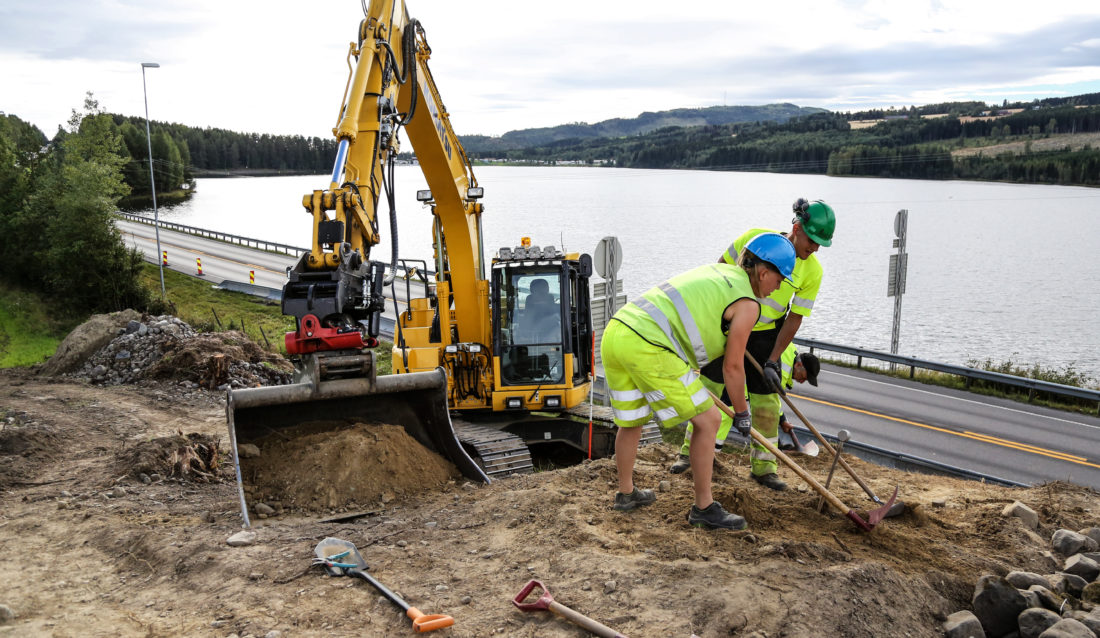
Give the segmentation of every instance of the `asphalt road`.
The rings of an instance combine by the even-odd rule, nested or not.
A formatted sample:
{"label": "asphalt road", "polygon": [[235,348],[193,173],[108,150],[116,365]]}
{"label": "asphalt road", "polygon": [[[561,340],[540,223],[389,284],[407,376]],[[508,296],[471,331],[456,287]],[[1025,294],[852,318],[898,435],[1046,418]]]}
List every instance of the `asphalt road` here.
{"label": "asphalt road", "polygon": [[[855,441],[1026,484],[1063,480],[1100,490],[1100,418],[1056,410],[970,393],[823,364],[817,388],[801,383],[789,394],[794,404],[821,433],[834,436],[839,429],[847,429]],[[788,418],[797,425],[797,417],[787,408]]]}
{"label": "asphalt road", "polygon": [[[169,269],[191,275],[197,275],[196,257],[201,259],[203,278],[216,285],[225,280],[249,283],[280,290],[287,280],[286,268],[294,265],[296,258],[278,253],[267,252],[172,231],[160,228],[160,244],[162,252],[167,252]],[[117,221],[116,225],[122,233],[127,246],[138,248],[151,263],[157,263],[155,229],[149,225],[127,221]],[[250,272],[254,272],[255,281],[250,283]]]}
{"label": "asphalt road", "polygon": [[[281,291],[287,280],[287,268],[294,267],[298,257],[255,249],[160,228],[160,247],[168,256],[168,269],[194,276],[198,274],[196,259],[201,259],[202,277],[213,285],[218,285],[225,281],[245,283]],[[150,263],[158,263],[155,232],[152,226],[140,223],[121,220],[116,222],[127,246],[139,249]],[[398,312],[404,310],[407,296],[403,282],[397,281]],[[388,302],[383,317],[392,320],[396,316],[392,302]],[[422,289],[415,281],[412,286],[412,295],[422,295]]]}
{"label": "asphalt road", "polygon": [[[795,405],[821,433],[834,436],[839,429],[848,429],[854,441],[1025,484],[1062,480],[1100,490],[1100,418],[1069,413],[882,376],[868,372],[824,365],[816,388],[802,383],[790,395]],[[161,249],[168,251],[169,268],[192,275],[196,274],[196,257],[201,258],[205,278],[215,285],[227,280],[248,283],[250,270],[255,273],[255,285],[280,290],[286,281],[286,268],[295,264],[296,258],[161,229]],[[152,226],[119,220],[118,224],[128,246],[136,246],[155,264],[156,245]],[[800,424],[793,410],[786,409],[790,421]],[[389,303],[385,314],[392,322],[394,311]]]}

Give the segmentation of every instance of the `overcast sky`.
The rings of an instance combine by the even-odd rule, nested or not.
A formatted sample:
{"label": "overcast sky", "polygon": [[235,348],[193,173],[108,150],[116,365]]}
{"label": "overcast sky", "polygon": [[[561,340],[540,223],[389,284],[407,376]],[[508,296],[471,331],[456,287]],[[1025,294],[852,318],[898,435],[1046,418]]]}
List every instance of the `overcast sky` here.
{"label": "overcast sky", "polygon": [[[979,0],[802,0],[792,2],[560,0],[551,3],[516,0],[408,0],[409,14],[422,22],[434,55],[429,63],[457,133],[498,135],[511,130],[583,121],[588,123],[675,108],[786,102],[840,111],[974,99],[990,102],[1100,92],[1100,1],[1056,0],[1025,4]],[[330,137],[347,76],[346,53],[363,12],[357,0],[268,1],[242,0],[8,0],[0,6],[0,110],[36,124],[50,137],[91,90],[106,111],[143,116],[141,61],[159,62],[162,68],[146,71],[151,119],[253,132]]]}

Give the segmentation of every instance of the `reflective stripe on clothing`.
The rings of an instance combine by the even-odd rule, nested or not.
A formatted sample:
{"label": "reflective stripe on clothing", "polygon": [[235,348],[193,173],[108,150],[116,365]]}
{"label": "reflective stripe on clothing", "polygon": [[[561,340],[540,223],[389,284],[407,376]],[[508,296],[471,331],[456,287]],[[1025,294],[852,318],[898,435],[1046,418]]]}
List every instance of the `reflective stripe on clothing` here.
{"label": "reflective stripe on clothing", "polygon": [[638,427],[649,421],[655,415],[665,426],[676,425],[710,409],[713,404],[702,385],[700,378],[683,360],[668,350],[648,342],[621,322],[615,321],[608,323],[601,344],[601,352],[616,425],[620,427]]}
{"label": "reflective stripe on clothing", "polygon": [[[820,262],[812,253],[806,260],[796,259],[795,266],[791,276],[791,281],[784,280],[779,288],[768,297],[769,303],[762,303],[760,319],[753,330],[769,330],[774,328],[774,321],[785,315],[788,310],[804,317],[810,316],[816,297],[820,288],[823,272]],[[735,264],[745,245],[753,238],[762,233],[779,231],[760,228],[754,228],[744,233],[734,241],[723,255],[722,259],[727,263]]]}
{"label": "reflective stripe on clothing", "polygon": [[793,376],[794,364],[797,354],[797,346],[792,342],[788,346],[781,355],[780,361],[782,370],[781,383],[787,390],[793,388]]}
{"label": "reflective stripe on clothing", "polygon": [[[780,403],[780,396],[774,393],[761,395],[750,393],[749,401],[752,418],[752,428],[758,432],[761,436],[774,444],[778,442]],[[777,472],[776,457],[772,454],[760,443],[753,439],[751,446],[750,460],[751,472],[757,476]]]}
{"label": "reflective stripe on clothing", "polygon": [[[725,353],[727,336],[723,328],[723,315],[729,306],[745,298],[756,300],[747,274],[741,267],[724,264],[708,264],[675,276],[651,289],[616,312],[614,319],[627,325],[645,340],[667,348],[682,358],[691,367],[700,368]],[[757,314],[755,318],[759,318],[759,306],[757,301]]]}

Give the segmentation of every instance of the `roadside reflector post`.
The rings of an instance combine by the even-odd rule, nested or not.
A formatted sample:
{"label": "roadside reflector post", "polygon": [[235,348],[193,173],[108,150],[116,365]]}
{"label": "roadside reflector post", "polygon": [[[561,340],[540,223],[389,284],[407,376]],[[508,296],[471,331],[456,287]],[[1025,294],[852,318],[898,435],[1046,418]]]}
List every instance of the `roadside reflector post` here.
{"label": "roadside reflector post", "polygon": [[162,265],[164,266],[168,266],[168,264],[167,251],[165,250],[163,251],[162,252]]}
{"label": "roadside reflector post", "polygon": [[250,270],[250,284],[254,284],[255,282],[255,272],[254,270]]}
{"label": "roadside reflector post", "polygon": [[196,257],[197,272],[198,276],[203,276],[203,274],[201,262],[201,258]]}

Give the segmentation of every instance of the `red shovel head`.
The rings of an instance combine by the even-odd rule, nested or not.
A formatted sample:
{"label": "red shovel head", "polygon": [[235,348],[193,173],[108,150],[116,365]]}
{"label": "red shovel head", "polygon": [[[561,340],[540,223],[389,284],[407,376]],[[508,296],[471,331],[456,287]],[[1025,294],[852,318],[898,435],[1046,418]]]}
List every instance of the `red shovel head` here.
{"label": "red shovel head", "polygon": [[[512,601],[517,608],[523,611],[534,611],[549,610],[549,605],[554,601],[550,593],[540,581],[536,580],[530,580]],[[542,593],[536,601],[528,603],[523,602],[537,587]]]}
{"label": "red shovel head", "polygon": [[893,506],[897,497],[898,487],[895,487],[895,490],[889,500],[882,506],[868,512],[868,522],[872,528],[885,517],[889,515],[891,507]]}

